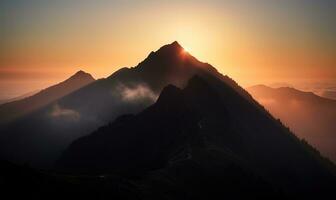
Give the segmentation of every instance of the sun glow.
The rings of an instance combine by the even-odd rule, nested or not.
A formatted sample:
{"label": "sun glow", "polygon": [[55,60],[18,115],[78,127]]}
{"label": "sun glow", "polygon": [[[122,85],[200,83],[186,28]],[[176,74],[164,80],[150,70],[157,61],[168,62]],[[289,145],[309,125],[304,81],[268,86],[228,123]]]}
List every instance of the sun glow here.
{"label": "sun glow", "polygon": [[183,47],[184,51],[184,53],[190,53],[189,47]]}
{"label": "sun glow", "polygon": [[[222,73],[230,76],[242,85],[247,86],[264,82],[285,82],[299,78],[303,79],[334,80],[336,73],[334,50],[333,32],[329,27],[334,22],[328,18],[322,19],[325,15],[321,12],[321,19],[326,23],[319,23],[320,18],[312,20],[315,16],[307,17],[309,9],[304,9],[299,12],[295,9],[289,11],[287,7],[275,6],[269,9],[275,12],[260,12],[264,7],[252,7],[237,3],[221,3],[227,1],[214,1],[213,3],[200,1],[181,2],[173,0],[166,3],[147,1],[126,2],[119,5],[113,1],[103,1],[99,3],[85,4],[74,1],[58,3],[63,9],[56,9],[53,3],[37,5],[39,1],[23,6],[18,6],[14,3],[9,5],[14,12],[0,21],[6,28],[0,47],[0,63],[0,98],[14,97],[23,93],[42,88],[65,79],[75,71],[82,70],[89,72],[96,78],[102,78],[110,76],[113,72],[124,66],[135,66],[151,52],[166,44],[176,41],[185,49],[180,53],[185,55],[189,54],[201,61],[209,63]],[[40,5],[46,11],[41,18]],[[8,6],[0,6],[6,10]],[[333,16],[332,8],[329,13]],[[10,2],[22,2],[16,0]]]}

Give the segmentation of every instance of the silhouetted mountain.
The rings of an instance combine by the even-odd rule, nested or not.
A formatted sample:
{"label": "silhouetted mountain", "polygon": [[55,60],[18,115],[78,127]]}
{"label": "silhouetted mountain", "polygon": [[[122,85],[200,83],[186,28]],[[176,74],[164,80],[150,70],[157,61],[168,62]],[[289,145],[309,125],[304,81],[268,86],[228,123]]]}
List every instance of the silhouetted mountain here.
{"label": "silhouetted mountain", "polygon": [[216,69],[207,63],[202,63],[185,51],[176,41],[171,44],[165,45],[155,52],[151,52],[147,58],[135,67],[131,68],[123,68],[117,71],[107,78],[98,80],[86,86],[81,88],[41,109],[28,115],[21,119],[14,122],[8,126],[2,127],[3,143],[0,147],[1,152],[5,158],[15,162],[30,162],[33,166],[44,167],[50,167],[62,150],[74,140],[91,132],[122,114],[133,113],[139,112],[154,102],[165,85],[172,84],[180,87],[184,87],[187,81],[194,75],[217,77],[226,83],[227,87],[234,88],[234,92],[238,93],[249,101],[254,102],[250,95],[241,88],[231,79],[218,73]]}
{"label": "silhouetted mountain", "polygon": [[309,197],[313,195],[330,194],[335,186],[335,176],[323,162],[323,158],[311,152],[306,144],[302,143],[279,122],[270,116],[262,109],[244,98],[219,78],[210,76],[192,78],[187,86],[182,90],[171,85],[164,88],[156,103],[136,115],[125,115],[118,118],[113,122],[101,128],[89,135],[74,141],[64,153],[58,163],[58,168],[73,173],[88,173],[101,174],[114,172],[136,175],[142,177],[138,181],[146,185],[149,180],[156,180],[159,186],[150,186],[162,189],[161,183],[173,181],[169,184],[177,187],[178,194],[185,193],[192,199],[198,197],[228,197],[241,196],[253,198],[271,195],[270,198],[280,197],[275,191],[282,191],[285,196]]}
{"label": "silhouetted mountain", "polygon": [[12,121],[45,106],[54,101],[94,81],[94,78],[89,74],[82,71],[78,71],[77,73],[72,76],[68,79],[58,84],[45,89],[33,95],[23,99],[12,102],[6,103],[0,106],[0,123],[7,123]]}
{"label": "silhouetted mountain", "polygon": [[[71,173],[94,174],[90,176],[58,176],[46,179],[45,184],[53,184],[55,180],[63,182],[62,186],[69,186],[68,183],[79,182],[80,194],[116,195],[125,199],[179,199],[234,198],[246,198],[257,199],[265,197],[273,199],[282,195],[300,198],[329,195],[335,186],[335,176],[331,171],[335,169],[309,145],[298,140],[289,130],[276,120],[245,91],[229,78],[220,74],[211,65],[200,62],[184,51],[178,43],[174,42],[152,53],[135,68],[123,68],[105,79],[98,80],[69,94],[1,129],[0,151],[2,156],[16,162],[30,163],[34,166],[47,167],[70,145],[57,163],[58,169]],[[97,130],[100,126],[106,124],[111,120],[115,121]],[[41,177],[50,177],[47,173]]]}
{"label": "silhouetted mountain", "polygon": [[253,96],[257,100],[269,110],[275,117],[279,118],[287,125],[301,138],[303,138],[316,147],[326,156],[336,162],[336,142],[334,138],[336,137],[336,125],[335,121],[336,117],[336,101],[334,100],[323,98],[310,92],[304,92],[291,88],[286,87],[274,89],[263,85],[258,85],[247,89]]}
{"label": "silhouetted mountain", "polygon": [[190,137],[194,137],[197,132],[198,117],[188,109],[182,97],[182,92],[174,86],[168,86],[163,91],[156,104],[137,115],[124,115],[118,118],[111,124],[106,127],[99,128],[95,133],[78,140],[72,144],[69,151],[71,153],[63,155],[63,160],[77,171],[84,167],[88,169],[106,170],[121,169],[135,169],[139,170],[146,169],[160,168],[166,164],[167,158],[188,141]]}

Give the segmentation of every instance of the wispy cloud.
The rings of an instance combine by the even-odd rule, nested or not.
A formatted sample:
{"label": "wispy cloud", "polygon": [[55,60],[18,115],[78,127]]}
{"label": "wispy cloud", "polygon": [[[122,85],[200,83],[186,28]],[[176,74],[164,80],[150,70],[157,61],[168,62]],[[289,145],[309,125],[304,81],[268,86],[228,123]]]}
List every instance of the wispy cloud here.
{"label": "wispy cloud", "polygon": [[131,87],[123,84],[119,84],[116,88],[116,90],[121,97],[121,98],[123,101],[132,102],[136,102],[146,100],[154,101],[157,99],[158,95],[153,92],[147,85],[141,83]]}
{"label": "wispy cloud", "polygon": [[70,109],[66,108],[62,108],[59,104],[56,103],[53,107],[51,113],[50,111],[50,116],[54,118],[59,118],[72,120],[77,121],[80,119],[80,115],[77,111]]}

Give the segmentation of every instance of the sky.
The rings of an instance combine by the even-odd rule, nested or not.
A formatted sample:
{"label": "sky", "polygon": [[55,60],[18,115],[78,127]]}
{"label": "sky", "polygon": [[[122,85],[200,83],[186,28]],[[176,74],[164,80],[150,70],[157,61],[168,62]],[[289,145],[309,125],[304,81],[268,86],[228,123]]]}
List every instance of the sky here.
{"label": "sky", "polygon": [[320,82],[336,83],[336,0],[231,0],[183,1],[171,0],[167,1],[91,0],[0,0],[0,98],[8,98],[49,86],[65,79],[80,69],[90,73],[96,78],[107,77],[119,68],[136,66],[140,62],[152,51],[176,40],[193,55],[202,61],[210,63],[222,73],[230,76],[243,86],[264,83],[290,83]]}

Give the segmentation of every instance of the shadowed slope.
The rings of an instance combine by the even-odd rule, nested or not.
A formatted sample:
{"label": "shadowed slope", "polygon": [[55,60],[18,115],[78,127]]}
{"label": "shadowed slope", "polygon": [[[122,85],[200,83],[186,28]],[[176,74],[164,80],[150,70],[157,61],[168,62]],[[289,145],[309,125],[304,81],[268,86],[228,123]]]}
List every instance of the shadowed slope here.
{"label": "shadowed slope", "polygon": [[47,88],[33,95],[23,99],[7,103],[0,105],[0,123],[7,123],[12,121],[45,106],[54,101],[62,97],[67,95],[76,90],[96,80],[89,74],[82,71],[78,71],[77,73],[72,76],[68,79],[56,85]]}

